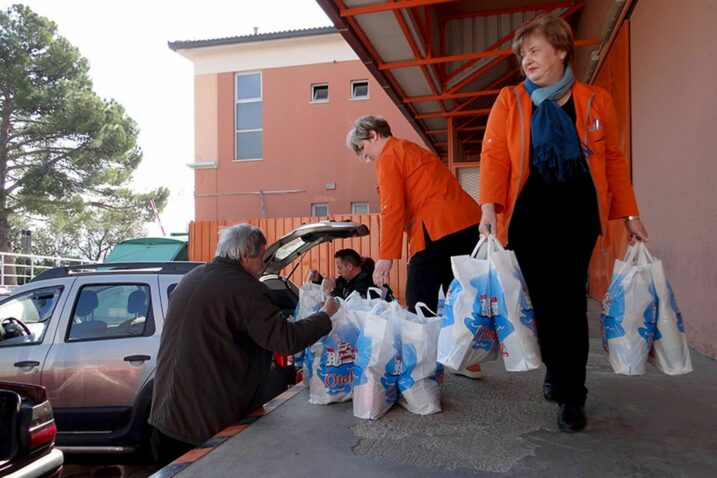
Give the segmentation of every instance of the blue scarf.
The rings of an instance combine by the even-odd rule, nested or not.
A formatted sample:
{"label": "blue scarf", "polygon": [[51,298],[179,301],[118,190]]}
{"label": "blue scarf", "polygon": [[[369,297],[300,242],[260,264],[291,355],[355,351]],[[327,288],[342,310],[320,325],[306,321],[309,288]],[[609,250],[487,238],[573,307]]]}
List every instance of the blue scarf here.
{"label": "blue scarf", "polygon": [[572,177],[575,172],[587,172],[579,144],[579,140],[575,128],[568,114],[563,111],[556,101],[567,93],[575,81],[571,68],[567,66],[561,80],[552,85],[542,88],[526,78],[524,85],[534,104],[537,108],[531,119],[531,133],[533,148],[533,158],[532,163],[545,182],[563,182]]}

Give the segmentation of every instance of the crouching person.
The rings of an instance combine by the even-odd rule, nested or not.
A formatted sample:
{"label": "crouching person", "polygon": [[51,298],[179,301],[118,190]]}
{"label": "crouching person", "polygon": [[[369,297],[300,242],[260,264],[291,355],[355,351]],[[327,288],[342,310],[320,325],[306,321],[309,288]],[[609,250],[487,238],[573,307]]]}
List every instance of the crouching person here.
{"label": "crouching person", "polygon": [[215,258],[185,275],[171,295],[161,337],[149,423],[155,427],[152,443],[152,451],[158,468],[164,466],[227,427],[246,417],[248,413],[275,396],[278,390],[271,390],[269,377],[273,352],[288,354],[299,352],[330,332],[332,316],[339,307],[334,300],[327,301],[320,311],[297,323],[289,322],[271,301],[266,287],[258,279],[267,242],[261,230],[247,224],[239,224],[223,230],[220,235]]}

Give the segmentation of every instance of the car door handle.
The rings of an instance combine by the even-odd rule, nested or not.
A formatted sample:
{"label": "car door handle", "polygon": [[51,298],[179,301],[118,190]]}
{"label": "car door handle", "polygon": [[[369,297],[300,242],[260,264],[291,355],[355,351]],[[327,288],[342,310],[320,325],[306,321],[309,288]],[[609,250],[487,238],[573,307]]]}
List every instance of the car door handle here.
{"label": "car door handle", "polygon": [[130,355],[132,356],[128,356],[124,357],[124,361],[132,362],[137,361],[145,361],[150,360],[151,357],[148,355]]}
{"label": "car door handle", "polygon": [[13,366],[21,368],[30,367],[35,367],[40,365],[40,362],[36,361],[18,361],[20,362],[15,362]]}

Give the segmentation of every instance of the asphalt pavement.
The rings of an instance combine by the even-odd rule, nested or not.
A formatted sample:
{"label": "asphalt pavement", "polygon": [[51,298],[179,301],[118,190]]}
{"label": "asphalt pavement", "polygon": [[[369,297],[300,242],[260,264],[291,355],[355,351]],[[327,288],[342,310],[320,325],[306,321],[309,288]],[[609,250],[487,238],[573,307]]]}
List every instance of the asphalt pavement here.
{"label": "asphalt pavement", "polygon": [[154,477],[327,477],[690,477],[717,477],[717,361],[692,351],[694,373],[682,376],[666,376],[650,365],[645,375],[629,377],[613,374],[599,338],[599,303],[591,301],[589,311],[591,326],[591,346],[588,368],[587,428],[580,434],[559,433],[556,422],[557,405],[544,400],[540,392],[545,369],[522,373],[507,373],[500,361],[484,365],[486,376],[478,381],[454,375],[446,376],[442,398],[443,412],[429,416],[416,416],[397,406],[377,421],[353,418],[351,402],[324,406],[309,404],[307,389],[295,390],[295,395],[233,436],[214,441],[215,448],[197,451],[192,459],[159,471]]}

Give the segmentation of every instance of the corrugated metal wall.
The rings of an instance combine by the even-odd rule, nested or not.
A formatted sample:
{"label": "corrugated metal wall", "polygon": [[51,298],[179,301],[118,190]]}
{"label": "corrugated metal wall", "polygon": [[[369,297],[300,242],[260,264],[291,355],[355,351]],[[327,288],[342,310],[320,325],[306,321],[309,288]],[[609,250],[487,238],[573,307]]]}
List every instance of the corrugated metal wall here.
{"label": "corrugated metal wall", "polygon": [[[310,269],[317,269],[325,276],[336,276],[334,253],[342,248],[353,248],[361,255],[378,260],[379,250],[380,214],[368,214],[366,215],[335,215],[328,218],[337,221],[351,221],[364,224],[369,227],[370,235],[363,237],[337,240],[317,246],[300,259],[300,264],[291,277],[293,282],[300,286]],[[189,259],[193,261],[206,261],[214,257],[219,231],[230,224],[225,221],[192,221],[189,228]],[[242,221],[260,228],[264,232],[269,245],[300,225],[327,219],[314,217],[292,217],[290,218],[274,218],[252,219]],[[402,259],[394,262],[390,277],[389,284],[399,299],[404,302],[407,266],[407,245],[404,237]],[[288,274],[297,262],[283,270],[281,274]]]}

